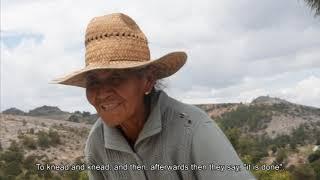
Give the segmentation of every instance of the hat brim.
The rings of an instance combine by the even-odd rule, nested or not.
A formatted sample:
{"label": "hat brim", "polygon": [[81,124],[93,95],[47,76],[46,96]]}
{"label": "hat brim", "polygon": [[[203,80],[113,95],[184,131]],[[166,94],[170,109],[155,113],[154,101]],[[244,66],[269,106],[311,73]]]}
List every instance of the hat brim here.
{"label": "hat brim", "polygon": [[80,70],[71,73],[61,78],[55,79],[51,83],[75,86],[86,88],[86,74],[91,71],[104,69],[109,70],[122,69],[126,69],[143,68],[149,66],[153,66],[155,70],[154,74],[156,79],[161,79],[170,76],[179,70],[185,63],[187,59],[187,56],[185,52],[172,52],[158,59],[143,62],[135,61],[110,61],[109,64],[91,64]]}

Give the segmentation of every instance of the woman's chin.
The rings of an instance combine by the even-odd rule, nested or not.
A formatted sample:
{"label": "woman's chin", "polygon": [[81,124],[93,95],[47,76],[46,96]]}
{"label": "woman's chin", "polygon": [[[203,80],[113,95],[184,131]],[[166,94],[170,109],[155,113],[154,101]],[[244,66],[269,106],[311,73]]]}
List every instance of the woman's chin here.
{"label": "woman's chin", "polygon": [[116,107],[108,109],[105,109],[101,107],[97,108],[97,112],[99,116],[105,123],[107,125],[110,127],[114,127],[120,125],[121,123],[121,119],[124,119],[123,114],[124,114],[122,110],[120,105],[117,105]]}
{"label": "woman's chin", "polygon": [[110,127],[114,127],[120,125],[121,123],[121,121],[118,121],[121,119],[120,116],[114,115],[116,116],[112,115],[114,116],[103,115],[105,114],[99,114],[99,115],[103,121],[104,122]]}

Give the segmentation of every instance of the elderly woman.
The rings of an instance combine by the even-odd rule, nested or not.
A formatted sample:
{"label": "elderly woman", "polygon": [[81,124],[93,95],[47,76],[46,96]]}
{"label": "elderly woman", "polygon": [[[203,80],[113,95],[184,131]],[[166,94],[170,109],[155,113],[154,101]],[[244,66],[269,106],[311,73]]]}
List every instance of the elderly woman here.
{"label": "elderly woman", "polygon": [[58,83],[86,88],[87,99],[94,107],[100,117],[93,126],[86,142],[85,155],[90,179],[128,179],[139,180],[148,179],[153,180],[162,179],[166,180],[185,179],[199,179],[208,180],[212,179],[239,180],[253,178],[243,165],[232,146],[213,120],[208,117],[203,111],[193,106],[182,103],[170,97],[163,91],[155,88],[158,80],[172,75],[185,64],[187,57],[184,52],[176,52],[170,53],[156,60],[150,60],[150,54],[146,37],[135,22],[129,16],[119,13],[92,18],[87,28],[85,38],[86,53],[85,58],[86,64],[85,68],[57,80]]}

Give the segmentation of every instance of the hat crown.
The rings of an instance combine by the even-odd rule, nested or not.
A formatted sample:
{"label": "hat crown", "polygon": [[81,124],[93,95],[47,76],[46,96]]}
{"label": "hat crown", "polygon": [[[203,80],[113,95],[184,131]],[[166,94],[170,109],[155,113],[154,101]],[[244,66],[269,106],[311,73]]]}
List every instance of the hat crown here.
{"label": "hat crown", "polygon": [[89,23],[87,27],[85,36],[86,56],[86,67],[90,64],[102,63],[104,64],[112,62],[114,63],[118,61],[145,61],[150,60],[150,53],[148,45],[147,38],[133,19],[126,15],[121,13],[115,13],[106,15],[93,18]]}
{"label": "hat crown", "polygon": [[98,36],[102,35],[113,36],[130,36],[139,38],[142,40],[148,41],[146,37],[134,20],[128,16],[122,13],[115,13],[111,14],[97,17],[94,17],[89,23],[86,30],[86,34],[85,36],[86,42],[93,38],[94,40]]}

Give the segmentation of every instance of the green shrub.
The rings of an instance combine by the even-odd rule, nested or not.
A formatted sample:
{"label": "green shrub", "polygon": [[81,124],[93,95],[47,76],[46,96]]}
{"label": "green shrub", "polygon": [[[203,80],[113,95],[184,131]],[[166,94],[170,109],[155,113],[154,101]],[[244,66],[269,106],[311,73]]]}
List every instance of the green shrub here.
{"label": "green shrub", "polygon": [[292,178],[291,174],[290,173],[290,172],[284,170],[278,171],[274,171],[276,170],[271,171],[257,170],[258,171],[253,171],[254,176],[258,179],[261,180],[291,180]]}
{"label": "green shrub", "polygon": [[281,149],[279,150],[278,150],[275,161],[276,161],[277,164],[283,164],[284,162],[287,158],[287,154],[285,150],[286,149]]}
{"label": "green shrub", "polygon": [[71,180],[78,180],[80,177],[80,171],[67,171],[63,173],[63,175],[64,179]]}
{"label": "green shrub", "polygon": [[[51,170],[43,169],[45,170],[38,170],[36,171],[38,176],[43,178],[44,179],[53,179],[54,175]],[[48,158],[46,155],[45,158],[42,162],[41,164],[52,164],[52,163]]]}
{"label": "green shrub", "polygon": [[1,167],[0,172],[0,176],[3,176],[3,179],[13,179],[22,172],[22,168],[21,166],[24,156],[22,148],[18,145],[16,141],[12,141],[10,147],[5,151],[1,153],[0,154],[0,165]]}
{"label": "green shrub", "polygon": [[61,143],[60,137],[57,131],[55,131],[52,129],[50,129],[49,132],[48,137],[49,135],[50,140],[50,144],[54,146],[55,146]]}
{"label": "green shrub", "polygon": [[80,173],[79,180],[89,180],[89,178],[87,172],[88,171],[81,171]]}
{"label": "green shrub", "polygon": [[244,164],[254,164],[253,161],[253,159],[251,155],[244,155],[241,159]]}
{"label": "green shrub", "polygon": [[296,150],[297,148],[296,149],[297,145],[295,142],[291,141],[289,144],[289,145],[292,150]]}
{"label": "green shrub", "polygon": [[316,160],[318,161],[313,161],[315,162],[311,163],[311,167],[312,167],[315,173],[316,177],[317,180],[319,180],[320,178],[320,160]]}
{"label": "green shrub", "polygon": [[238,149],[239,143],[239,138],[241,134],[241,130],[240,132],[239,128],[232,128],[227,130],[226,129],[225,134],[228,138],[231,143],[235,149]]}
{"label": "green shrub", "polygon": [[225,130],[231,128],[241,128],[248,127],[250,131],[255,131],[266,128],[265,123],[269,122],[271,119],[271,115],[267,110],[265,107],[240,105],[238,108],[232,111],[223,114],[222,117],[218,118],[219,123],[220,121],[221,128]]}
{"label": "green shrub", "polygon": [[89,112],[83,111],[82,115],[84,116],[82,117],[88,117],[92,114]]}
{"label": "green shrub", "polygon": [[37,135],[38,136],[38,140],[37,142],[40,147],[48,148],[50,144],[50,140],[48,135],[47,133],[43,131],[39,131]]}
{"label": "green shrub", "polygon": [[22,172],[22,168],[20,163],[15,161],[11,162],[8,162],[4,168],[3,169],[4,173],[8,178],[17,176]]}
{"label": "green shrub", "polygon": [[306,130],[305,131],[306,127],[303,123],[302,125],[301,125],[297,128],[292,131],[292,138],[290,139],[291,141],[291,143],[304,145],[307,138],[308,140],[309,136]]}
{"label": "green shrub", "polygon": [[49,133],[43,131],[39,131],[37,134],[38,138],[38,142],[39,146],[46,148],[48,148],[50,146],[55,146],[59,144],[61,144],[60,136],[56,130],[55,132],[52,128],[51,130],[50,128]]}
{"label": "green shrub", "polygon": [[21,133],[23,132],[19,129],[17,132],[18,136],[16,136],[20,139],[22,139],[24,137],[24,133]]}
{"label": "green shrub", "polygon": [[30,174],[36,174],[37,170],[36,164],[37,162],[37,160],[39,157],[33,154],[34,155],[30,155],[26,157],[23,161],[23,167],[28,170]]}
{"label": "green shrub", "polygon": [[0,154],[0,160],[2,160],[6,162],[10,162],[15,161],[20,163],[21,161],[22,163],[23,155],[23,151],[21,147],[20,147],[16,141],[11,141],[10,147],[4,152]]}
{"label": "green shrub", "polygon": [[74,114],[72,115],[68,118],[68,121],[75,122],[79,122],[80,121],[79,118],[80,120],[79,115]]}
{"label": "green shrub", "polygon": [[308,156],[308,161],[311,163],[315,161],[320,159],[320,150],[318,150],[312,153]]}
{"label": "green shrub", "polygon": [[277,146],[273,144],[270,146],[270,150],[271,150],[273,154],[277,152]]}
{"label": "green shrub", "polygon": [[29,131],[30,134],[34,134],[34,128],[30,128]]}
{"label": "green shrub", "polygon": [[22,142],[24,146],[30,149],[35,149],[37,148],[37,144],[36,142],[32,137],[28,136],[24,136],[22,139]]}
{"label": "green shrub", "polygon": [[288,143],[289,143],[291,139],[289,135],[280,135],[278,136],[271,141],[271,144],[273,144],[278,148],[285,148]]}
{"label": "green shrub", "polygon": [[292,173],[293,177],[293,180],[316,180],[316,175],[312,167],[308,164],[305,164],[298,166],[296,168],[295,167]]}

